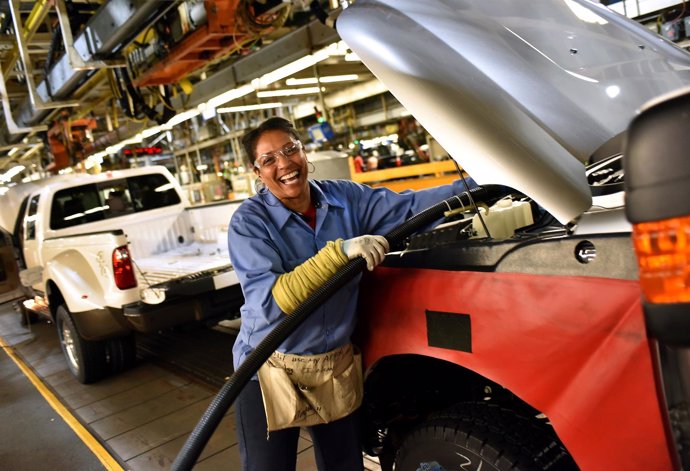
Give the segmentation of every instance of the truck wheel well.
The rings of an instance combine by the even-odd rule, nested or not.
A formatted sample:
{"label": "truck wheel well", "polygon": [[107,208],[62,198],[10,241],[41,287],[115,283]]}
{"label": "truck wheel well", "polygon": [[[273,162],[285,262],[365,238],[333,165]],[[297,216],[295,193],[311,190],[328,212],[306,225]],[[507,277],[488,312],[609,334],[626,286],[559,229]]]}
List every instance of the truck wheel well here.
{"label": "truck wheel well", "polygon": [[456,364],[435,358],[418,355],[406,354],[385,357],[369,368],[366,376],[364,402],[362,409],[363,419],[363,445],[368,454],[379,455],[398,448],[405,436],[410,430],[429,416],[461,402],[489,402],[514,411],[518,414],[527,417],[535,417],[539,412],[503,387],[479,374]]}
{"label": "truck wheel well", "polygon": [[60,305],[64,304],[64,298],[56,284],[51,280],[46,284],[46,294],[48,301],[50,309],[51,316],[54,322],[56,317],[57,310]]}

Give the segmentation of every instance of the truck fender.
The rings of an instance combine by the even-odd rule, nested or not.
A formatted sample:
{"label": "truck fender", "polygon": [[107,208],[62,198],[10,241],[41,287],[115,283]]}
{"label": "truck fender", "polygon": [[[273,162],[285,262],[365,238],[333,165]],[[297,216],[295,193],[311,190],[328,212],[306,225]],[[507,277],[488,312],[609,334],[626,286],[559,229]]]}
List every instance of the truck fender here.
{"label": "truck fender", "polygon": [[[639,283],[633,280],[606,278],[598,276],[557,276],[519,273],[379,267],[363,284],[360,295],[359,338],[365,367],[376,364],[379,359],[400,354],[433,357],[455,364],[491,380],[505,388],[535,409],[546,415],[561,441],[582,469],[672,469],[655,382],[655,371],[645,330]],[[591,441],[592,436],[608,437],[605,442]],[[634,423],[629,420],[631,409],[636,412]],[[634,440],[644,432],[645,440]]]}
{"label": "truck fender", "polygon": [[58,287],[70,312],[77,312],[105,308],[105,295],[101,279],[98,274],[94,271],[93,266],[98,264],[89,263],[85,256],[76,250],[66,250],[46,263],[43,273],[43,285],[47,286],[48,281],[52,280]]}
{"label": "truck fender", "polygon": [[[72,249],[61,254],[46,265],[45,272],[45,292],[50,302],[51,311],[54,316],[59,306],[64,304],[80,335],[84,340],[95,341],[124,336],[131,332],[131,327],[124,318],[123,309],[106,306],[104,303],[98,305],[94,299],[104,299],[102,285],[94,284],[96,276],[92,269],[83,269],[83,262],[84,256]],[[88,293],[97,293],[92,300]]]}

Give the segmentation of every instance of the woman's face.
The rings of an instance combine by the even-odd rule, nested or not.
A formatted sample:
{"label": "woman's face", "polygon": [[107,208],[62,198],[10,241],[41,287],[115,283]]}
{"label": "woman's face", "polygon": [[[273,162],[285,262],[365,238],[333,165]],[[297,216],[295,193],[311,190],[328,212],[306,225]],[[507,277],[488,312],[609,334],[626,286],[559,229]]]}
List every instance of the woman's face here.
{"label": "woman's face", "polygon": [[[308,174],[307,160],[299,142],[283,131],[277,130],[263,132],[258,140],[255,153],[256,163],[254,171],[269,190],[288,208],[301,212],[307,209],[310,202],[310,192],[307,178]],[[294,144],[299,144],[299,149],[295,152]],[[286,156],[290,151],[294,151],[293,155]],[[267,162],[271,165],[261,165]]]}

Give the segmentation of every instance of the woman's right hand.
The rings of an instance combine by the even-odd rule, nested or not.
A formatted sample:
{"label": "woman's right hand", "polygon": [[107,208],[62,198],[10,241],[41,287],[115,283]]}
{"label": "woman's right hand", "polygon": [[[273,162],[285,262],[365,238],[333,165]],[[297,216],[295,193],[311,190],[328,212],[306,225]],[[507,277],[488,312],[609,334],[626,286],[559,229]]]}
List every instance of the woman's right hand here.
{"label": "woman's right hand", "polygon": [[371,271],[384,260],[386,254],[389,250],[389,244],[385,237],[376,235],[365,235],[342,241],[342,252],[350,259],[360,256],[366,260],[368,270]]}

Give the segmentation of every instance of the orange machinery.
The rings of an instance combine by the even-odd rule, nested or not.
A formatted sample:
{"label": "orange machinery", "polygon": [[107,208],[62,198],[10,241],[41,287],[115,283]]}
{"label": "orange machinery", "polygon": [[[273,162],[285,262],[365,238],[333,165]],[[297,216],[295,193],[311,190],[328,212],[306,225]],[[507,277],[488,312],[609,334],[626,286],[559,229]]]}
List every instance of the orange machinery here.
{"label": "orange machinery", "polygon": [[[139,87],[176,83],[193,71],[224,55],[241,50],[249,41],[258,37],[259,30],[245,19],[251,17],[260,24],[264,24],[261,20],[272,16],[271,12],[254,15],[250,2],[241,0],[207,0],[203,3],[206,9],[207,20],[205,24],[188,34],[182,41],[170,48],[167,55],[134,78],[133,85]],[[270,23],[265,23],[265,27],[260,32],[265,34],[271,30]]]}
{"label": "orange machinery", "polygon": [[92,118],[87,118],[72,120],[63,118],[56,121],[51,128],[47,131],[48,140],[53,157],[53,161],[46,169],[54,173],[64,168],[74,165],[82,160],[84,156],[84,147],[89,142],[88,135],[91,129],[95,129],[97,125],[96,119]]}

